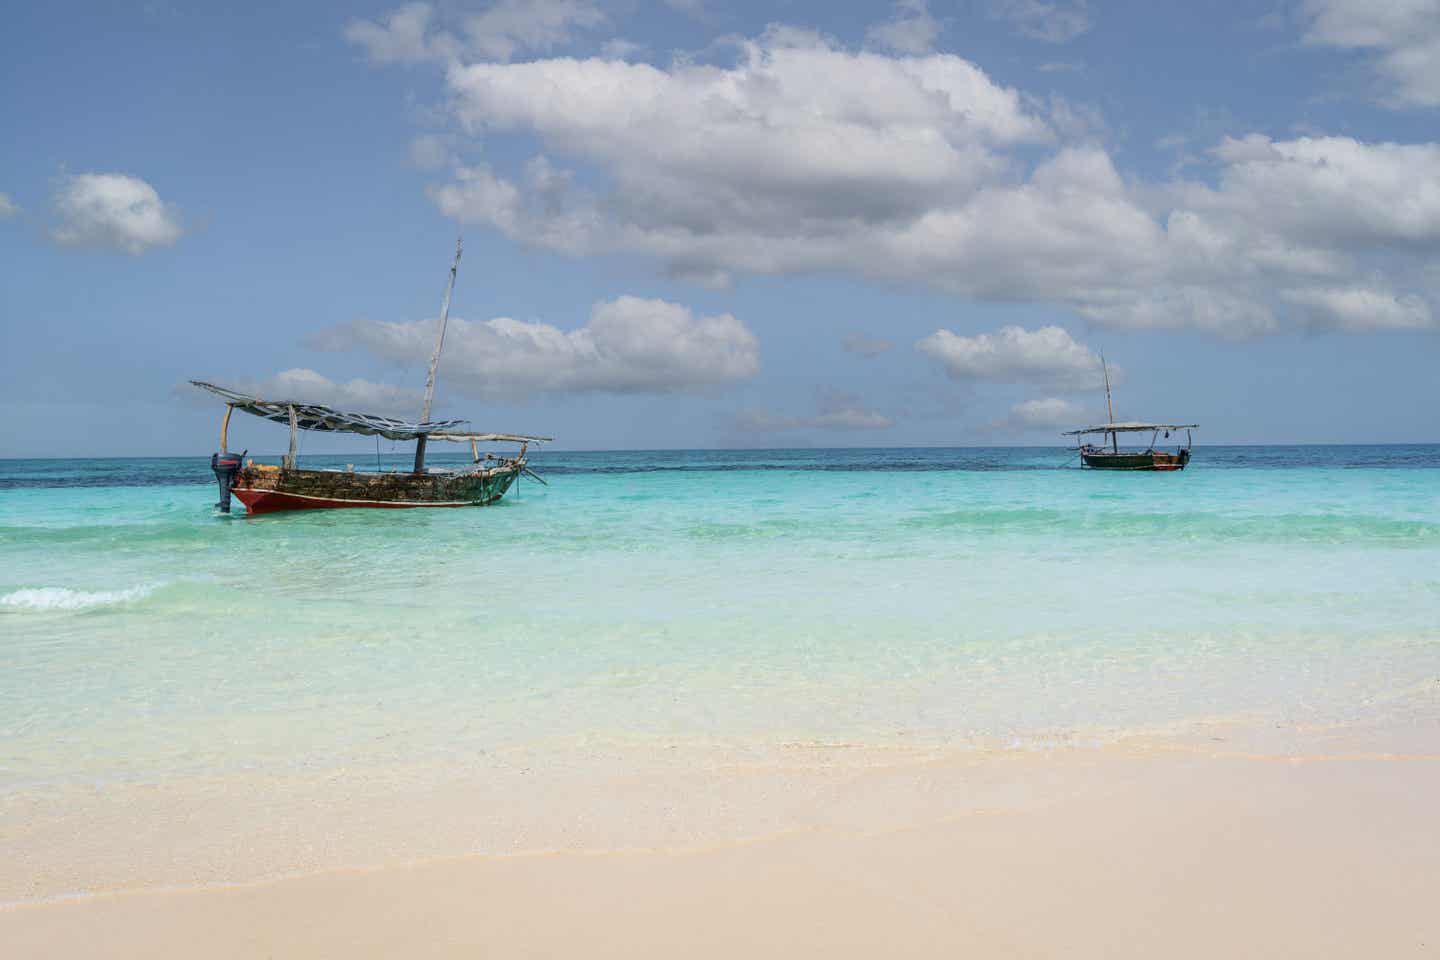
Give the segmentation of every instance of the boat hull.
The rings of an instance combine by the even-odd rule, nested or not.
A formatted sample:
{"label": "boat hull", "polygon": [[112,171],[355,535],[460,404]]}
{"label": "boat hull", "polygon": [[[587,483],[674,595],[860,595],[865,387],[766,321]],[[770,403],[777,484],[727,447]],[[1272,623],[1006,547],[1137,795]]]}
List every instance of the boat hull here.
{"label": "boat hull", "polygon": [[1169,453],[1161,451],[1148,451],[1132,453],[1121,453],[1100,450],[1082,449],[1081,454],[1085,466],[1096,469],[1143,471],[1182,471],[1189,462],[1189,450],[1182,450],[1177,453]]}
{"label": "boat hull", "polygon": [[247,465],[237,476],[231,491],[251,515],[296,510],[357,508],[382,509],[402,509],[481,506],[494,503],[503,497],[524,467],[523,461],[512,461],[484,470],[416,474],[294,469]]}

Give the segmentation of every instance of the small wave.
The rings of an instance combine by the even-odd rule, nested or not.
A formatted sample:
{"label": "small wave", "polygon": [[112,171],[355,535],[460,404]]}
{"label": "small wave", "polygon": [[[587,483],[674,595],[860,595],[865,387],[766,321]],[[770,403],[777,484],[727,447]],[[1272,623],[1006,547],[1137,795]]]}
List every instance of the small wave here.
{"label": "small wave", "polygon": [[18,590],[0,597],[0,607],[15,610],[49,611],[56,610],[72,611],[126,603],[145,598],[154,590],[153,586],[146,585],[113,591],[82,591],[56,587],[27,588]]}

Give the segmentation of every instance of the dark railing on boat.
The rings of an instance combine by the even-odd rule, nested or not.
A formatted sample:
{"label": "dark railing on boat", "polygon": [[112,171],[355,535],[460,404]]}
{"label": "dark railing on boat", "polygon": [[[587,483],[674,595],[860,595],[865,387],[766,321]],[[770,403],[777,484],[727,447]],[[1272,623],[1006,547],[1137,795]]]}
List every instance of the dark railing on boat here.
{"label": "dark railing on boat", "polygon": [[[1105,438],[1100,445],[1076,441],[1083,466],[1097,469],[1152,470],[1168,471],[1181,470],[1188,464],[1193,441],[1191,432],[1198,424],[1159,424],[1136,422],[1122,422],[1090,426],[1066,432],[1065,436],[1080,437],[1099,434]],[[1121,451],[1118,442],[1120,433],[1142,433],[1146,431],[1152,432],[1150,443],[1144,451]],[[1186,430],[1186,445],[1173,453],[1157,449],[1156,444],[1163,430],[1167,439],[1171,431]]]}

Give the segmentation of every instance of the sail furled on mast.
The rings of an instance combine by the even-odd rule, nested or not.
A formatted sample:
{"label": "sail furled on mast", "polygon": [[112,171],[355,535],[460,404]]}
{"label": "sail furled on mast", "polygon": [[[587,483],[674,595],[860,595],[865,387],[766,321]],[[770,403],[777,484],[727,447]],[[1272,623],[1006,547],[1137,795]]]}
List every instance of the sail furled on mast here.
{"label": "sail furled on mast", "polygon": [[443,347],[448,321],[448,314],[454,286],[463,249],[463,238],[457,238],[457,246],[442,304],[436,342],[428,368],[421,421],[428,421],[431,413],[438,363]]}

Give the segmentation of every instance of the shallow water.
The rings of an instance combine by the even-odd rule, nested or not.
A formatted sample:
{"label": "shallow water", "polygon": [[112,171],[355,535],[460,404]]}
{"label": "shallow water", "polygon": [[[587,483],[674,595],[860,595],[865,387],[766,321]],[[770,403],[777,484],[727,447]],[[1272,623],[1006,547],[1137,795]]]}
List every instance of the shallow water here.
{"label": "shallow water", "polygon": [[0,792],[10,796],[90,785],[163,783],[227,773],[321,776],[404,762],[455,762],[517,747],[541,756],[599,742],[780,744],[802,742],[1000,747],[1095,740],[1233,717],[1297,725],[1433,720],[1440,677],[1440,446],[1200,448],[1184,474],[1112,474],[1074,469],[1074,454],[1058,448],[544,453],[534,460],[551,485],[530,482],[496,508],[215,516],[207,458],[0,462]]}

